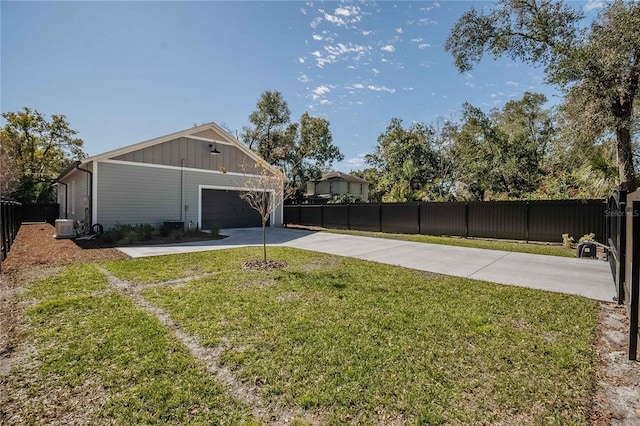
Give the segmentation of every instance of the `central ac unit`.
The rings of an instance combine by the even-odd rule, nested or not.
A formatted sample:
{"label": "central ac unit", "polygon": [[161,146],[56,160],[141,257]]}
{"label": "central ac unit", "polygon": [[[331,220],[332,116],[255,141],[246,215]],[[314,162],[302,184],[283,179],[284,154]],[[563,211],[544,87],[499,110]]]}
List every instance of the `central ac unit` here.
{"label": "central ac unit", "polygon": [[70,219],[56,219],[55,222],[56,235],[54,237],[58,239],[63,238],[72,238],[74,235],[74,221]]}

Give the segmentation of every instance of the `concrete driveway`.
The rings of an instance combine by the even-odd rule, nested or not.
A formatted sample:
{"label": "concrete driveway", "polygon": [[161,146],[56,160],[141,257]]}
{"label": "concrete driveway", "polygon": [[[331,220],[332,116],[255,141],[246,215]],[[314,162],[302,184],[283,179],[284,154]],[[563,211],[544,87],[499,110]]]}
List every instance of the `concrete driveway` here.
{"label": "concrete driveway", "polygon": [[[267,243],[271,246],[282,246],[332,254],[406,267],[424,271],[488,281],[498,283],[580,295],[593,299],[611,302],[615,296],[615,290],[608,262],[589,259],[569,258],[430,244],[283,228],[267,228]],[[240,229],[224,229],[219,232],[228,237],[220,240],[120,248],[122,252],[134,258],[257,245],[262,245],[262,228],[244,228]]]}

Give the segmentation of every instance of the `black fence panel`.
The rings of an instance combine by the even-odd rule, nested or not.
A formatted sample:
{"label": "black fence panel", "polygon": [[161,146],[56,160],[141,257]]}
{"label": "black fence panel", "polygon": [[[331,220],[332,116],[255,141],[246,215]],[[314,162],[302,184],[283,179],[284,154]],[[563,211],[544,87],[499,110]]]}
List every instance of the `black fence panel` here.
{"label": "black fence panel", "polygon": [[352,204],[350,207],[350,219],[349,221],[350,229],[364,231],[368,231],[381,232],[381,226],[380,217],[382,208],[380,204]]}
{"label": "black fence panel", "polygon": [[0,272],[1,270],[1,264],[6,258],[7,254],[10,250],[13,243],[16,237],[22,222],[21,218],[22,214],[22,208],[21,204],[12,200],[4,199],[0,199]]}
{"label": "black fence panel", "polygon": [[322,206],[323,215],[322,216],[323,222],[322,226],[325,227],[337,229],[349,229],[349,204],[326,204]]}
{"label": "black fence panel", "polygon": [[607,256],[610,266],[616,290],[616,296],[618,304],[625,303],[626,293],[625,295],[626,263],[626,227],[627,223],[626,212],[626,205],[627,191],[621,190],[617,190],[608,198],[605,213],[605,244],[609,247]]}
{"label": "black fence panel", "polygon": [[525,202],[496,201],[498,202],[470,202],[468,206],[468,236],[474,237],[506,239],[527,240],[527,211]]}
{"label": "black fence panel", "polygon": [[300,207],[297,205],[283,205],[283,224],[300,225]]}
{"label": "black fence panel", "polygon": [[601,200],[536,200],[532,201],[465,202],[437,203],[360,204],[290,205],[284,206],[284,223],[358,230],[413,234],[444,235],[471,237],[562,242],[562,234],[567,233],[577,239],[586,234],[595,233],[597,241],[604,241],[605,233],[605,203]]}
{"label": "black fence panel", "polygon": [[23,204],[22,207],[23,222],[44,222],[52,224],[55,224],[55,220],[59,218],[59,204],[55,203],[35,203],[33,204]]}
{"label": "black fence panel", "polygon": [[594,233],[597,241],[605,242],[605,213],[606,205],[603,200],[550,200],[548,201],[531,201],[529,208],[529,239],[539,241],[562,242],[562,234],[573,236],[576,241],[585,234]]}
{"label": "black fence panel", "polygon": [[420,234],[431,235],[467,236],[467,226],[466,211],[467,204],[463,202],[449,202],[445,203],[439,202],[425,202],[420,205]]}
{"label": "black fence panel", "polygon": [[400,204],[381,204],[381,228],[382,232],[394,233],[415,234],[419,234],[419,205],[414,203],[404,203]]}
{"label": "black fence panel", "polygon": [[322,205],[300,205],[300,218],[299,222],[300,225],[315,226],[322,226]]}

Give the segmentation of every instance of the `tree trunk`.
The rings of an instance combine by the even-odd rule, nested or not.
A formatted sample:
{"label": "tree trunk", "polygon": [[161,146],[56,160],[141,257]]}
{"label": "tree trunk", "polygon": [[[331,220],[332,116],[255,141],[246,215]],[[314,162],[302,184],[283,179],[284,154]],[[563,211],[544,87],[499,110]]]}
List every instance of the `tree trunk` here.
{"label": "tree trunk", "polygon": [[618,166],[619,170],[620,188],[631,192],[635,191],[637,187],[635,172],[633,162],[631,136],[629,128],[623,127],[616,128]]}
{"label": "tree trunk", "polygon": [[264,220],[262,221],[263,235],[263,261],[266,265],[267,260],[266,243],[266,221]]}

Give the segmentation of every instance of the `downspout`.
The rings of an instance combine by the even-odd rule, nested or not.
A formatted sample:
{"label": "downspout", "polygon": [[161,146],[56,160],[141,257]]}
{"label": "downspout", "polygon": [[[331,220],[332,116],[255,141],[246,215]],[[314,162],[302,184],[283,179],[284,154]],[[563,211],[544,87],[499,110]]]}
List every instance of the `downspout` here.
{"label": "downspout", "polygon": [[80,162],[78,161],[75,166],[76,169],[84,172],[88,173],[89,177],[89,184],[88,188],[89,194],[89,201],[88,199],[89,210],[88,219],[89,223],[87,229],[92,230],[92,212],[93,194],[93,174],[90,170],[79,168]]}

